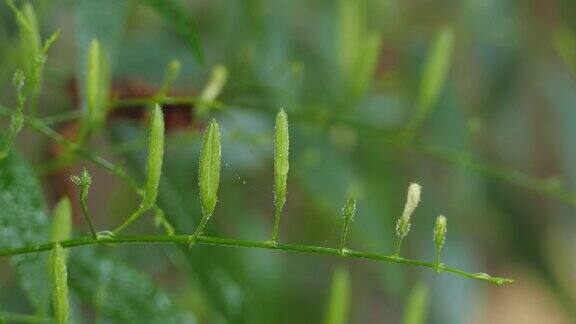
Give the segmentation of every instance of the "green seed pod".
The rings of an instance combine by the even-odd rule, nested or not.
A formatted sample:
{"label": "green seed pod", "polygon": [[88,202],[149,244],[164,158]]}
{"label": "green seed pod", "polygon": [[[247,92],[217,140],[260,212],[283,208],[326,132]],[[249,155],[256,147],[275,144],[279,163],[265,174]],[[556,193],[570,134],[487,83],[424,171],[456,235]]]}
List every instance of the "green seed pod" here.
{"label": "green seed pod", "polygon": [[61,245],[58,242],[54,247],[51,257],[53,292],[53,306],[56,322],[60,324],[66,324],[68,321],[68,292],[67,273],[65,257],[63,249]]}
{"label": "green seed pod", "polygon": [[162,110],[160,106],[156,105],[152,111],[150,122],[148,150],[147,172],[144,196],[140,208],[145,209],[150,209],[155,203],[157,196],[161,173],[163,159],[164,145],[164,119]]}
{"label": "green seed pod", "polygon": [[220,175],[221,149],[220,133],[217,123],[213,118],[204,134],[201,148],[199,166],[199,188],[202,207],[202,211],[204,215],[212,215],[217,201],[217,197]]}
{"label": "green seed pod", "polygon": [[71,234],[72,224],[71,213],[72,213],[70,200],[67,196],[63,196],[58,202],[55,207],[53,211],[53,216],[51,228],[51,240],[55,242],[67,240],[69,239]]}
{"label": "green seed pod", "polygon": [[87,99],[89,114],[92,115],[96,113],[95,111],[98,107],[100,84],[101,58],[100,43],[97,39],[93,39],[90,44],[88,52],[87,65],[86,90]]}
{"label": "green seed pod", "polygon": [[275,204],[278,206],[283,206],[286,198],[286,191],[287,177],[289,170],[289,129],[287,115],[282,108],[278,113],[276,117],[275,127],[274,156],[275,186]]}
{"label": "green seed pod", "polygon": [[272,236],[270,240],[271,244],[276,244],[278,236],[280,220],[282,212],[286,199],[286,191],[287,179],[289,168],[289,129],[287,116],[283,109],[280,109],[276,117],[275,123],[274,146],[274,171],[275,177],[274,192],[275,214]]}

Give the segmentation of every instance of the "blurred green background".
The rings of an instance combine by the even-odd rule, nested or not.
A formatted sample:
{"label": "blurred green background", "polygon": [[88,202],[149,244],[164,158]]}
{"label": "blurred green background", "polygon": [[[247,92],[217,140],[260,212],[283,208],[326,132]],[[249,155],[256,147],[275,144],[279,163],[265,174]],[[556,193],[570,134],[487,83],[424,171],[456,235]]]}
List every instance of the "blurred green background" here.
{"label": "blurred green background", "polygon": [[[112,70],[111,99],[152,95],[160,85],[167,64],[174,58],[182,62],[182,72],[170,91],[173,96],[197,96],[203,91],[215,66],[224,65],[229,77],[218,100],[224,105],[201,117],[192,106],[190,116],[167,119],[168,135],[159,201],[178,234],[192,233],[201,215],[196,183],[200,134],[209,117],[217,118],[223,137],[223,175],[217,211],[205,231],[209,235],[258,240],[268,240],[273,222],[273,118],[280,106],[289,113],[291,138],[287,204],[281,225],[280,241],[331,247],[338,244],[341,219],[340,210],[348,195],[358,196],[357,214],[349,232],[349,249],[385,254],[393,253],[396,221],[402,211],[409,182],[419,182],[424,193],[402,252],[405,257],[426,260],[433,259],[432,229],[435,216],[442,214],[448,217],[448,235],[443,254],[444,263],[472,272],[481,271],[517,279],[514,285],[499,287],[429,270],[376,262],[263,250],[199,246],[191,250],[176,246],[125,246],[72,249],[69,265],[73,321],[77,322],[320,323],[325,319],[333,273],[339,266],[349,269],[349,323],[401,323],[409,294],[421,282],[429,288],[427,323],[571,323],[576,317],[576,188],[576,111],[576,2],[569,0],[497,1],[297,0],[170,0],[46,0],[33,2],[44,39],[59,28],[62,35],[49,51],[38,109],[40,117],[82,109],[86,54],[90,39],[99,38]],[[46,214],[64,193],[75,197],[67,178],[86,165],[94,179],[89,204],[98,229],[114,228],[138,205],[139,199],[120,181],[89,163],[74,161],[56,168],[50,166],[59,149],[46,138],[27,129],[18,137],[16,145],[39,178]],[[127,113],[111,116],[87,147],[126,168],[136,178],[143,179],[146,124]],[[0,2],[0,102],[8,107],[16,104],[11,75],[23,65],[18,28],[11,10]],[[421,102],[426,65],[439,34],[451,30],[454,46],[437,99],[427,105]],[[33,308],[6,260],[0,260],[0,310],[33,314]],[[129,233],[163,233],[148,214]],[[411,122],[420,125],[412,140],[402,141],[401,136]],[[76,205],[75,235],[87,232]],[[75,129],[74,121],[53,126],[63,134]],[[413,118],[428,108],[420,123]],[[9,119],[2,118],[2,133]],[[200,46],[195,47],[196,28]]]}

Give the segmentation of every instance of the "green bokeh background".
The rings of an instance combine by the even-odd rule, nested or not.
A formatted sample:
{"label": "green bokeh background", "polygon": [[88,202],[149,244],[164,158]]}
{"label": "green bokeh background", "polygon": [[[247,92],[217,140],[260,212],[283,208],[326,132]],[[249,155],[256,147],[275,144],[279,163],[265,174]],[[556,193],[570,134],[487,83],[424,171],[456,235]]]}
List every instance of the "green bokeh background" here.
{"label": "green bokeh background", "polygon": [[[155,88],[160,84],[166,66],[173,58],[182,61],[182,72],[171,90],[178,95],[198,95],[216,64],[226,66],[230,77],[219,99],[225,106],[209,113],[218,120],[223,138],[221,191],[216,212],[206,231],[209,235],[266,241],[270,235],[273,218],[273,119],[280,106],[290,115],[290,168],[287,203],[281,226],[280,241],[334,247],[340,237],[341,207],[350,194],[358,197],[357,213],[349,232],[349,248],[383,254],[392,253],[395,239],[394,224],[402,211],[409,182],[419,182],[424,192],[402,252],[407,257],[426,260],[433,259],[432,229],[435,216],[442,214],[448,217],[448,235],[443,254],[444,263],[472,272],[483,271],[517,279],[514,285],[500,287],[421,269],[385,263],[273,251],[200,246],[192,250],[175,246],[124,246],[74,249],[70,261],[72,311],[75,322],[91,322],[97,314],[94,300],[101,289],[109,301],[98,316],[103,322],[322,323],[329,298],[332,273],[339,266],[348,267],[350,280],[349,323],[400,323],[411,288],[422,282],[430,288],[427,323],[568,323],[576,317],[576,219],[574,195],[560,200],[554,193],[576,187],[576,2],[570,0],[526,1],[478,0],[407,1],[385,0],[350,1],[254,0],[169,1],[182,6],[181,14],[195,22],[204,59],[199,62],[189,40],[151,0],[33,1],[44,38],[58,28],[62,36],[49,52],[39,110],[41,117],[76,109],[69,86],[84,79],[86,51],[92,37],[100,39],[113,67],[113,83],[131,82]],[[138,199],[123,183],[93,165],[80,162],[48,176],[40,171],[48,160],[51,141],[25,129],[15,144],[38,175],[48,211],[54,204],[67,180],[64,175],[87,165],[94,178],[89,204],[98,229],[114,228],[138,205]],[[201,131],[207,119],[195,118],[192,127],[168,134],[159,202],[178,234],[192,233],[200,216],[196,174]],[[449,25],[454,32],[454,50],[445,85],[414,143],[400,147],[392,141],[414,114],[426,57],[439,31]],[[130,174],[142,180],[145,154],[144,124],[122,119],[109,121],[90,143],[91,149],[127,168]],[[0,102],[8,107],[16,103],[11,82],[13,72],[21,66],[18,28],[6,3],[0,3]],[[0,260],[0,310],[33,313],[6,260]],[[170,319],[150,313],[135,294],[123,296],[134,284],[164,291],[153,300],[161,310],[175,314]],[[374,65],[364,70],[366,36],[381,36]],[[160,233],[149,214],[130,229],[129,233]],[[86,231],[79,212],[75,214],[76,236]],[[517,171],[542,180],[524,185]],[[109,272],[126,267],[131,269],[114,277]],[[131,310],[117,313],[115,306]]]}

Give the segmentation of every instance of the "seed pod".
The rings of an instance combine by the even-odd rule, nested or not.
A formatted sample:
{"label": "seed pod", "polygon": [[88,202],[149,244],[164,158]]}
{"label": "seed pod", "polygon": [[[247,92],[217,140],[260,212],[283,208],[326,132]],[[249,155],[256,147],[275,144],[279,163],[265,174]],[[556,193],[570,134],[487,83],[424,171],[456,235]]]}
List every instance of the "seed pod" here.
{"label": "seed pod", "polygon": [[70,237],[72,225],[71,216],[71,205],[70,200],[67,196],[63,196],[58,202],[55,207],[53,211],[53,216],[51,230],[51,240],[54,242],[63,241],[69,239]]}
{"label": "seed pod", "polygon": [[286,191],[287,177],[289,170],[289,129],[287,115],[282,108],[278,113],[276,117],[275,127],[274,158],[275,184],[275,204],[280,207],[284,205],[286,197]]}
{"label": "seed pod", "polygon": [[150,122],[148,150],[147,171],[144,196],[141,205],[141,209],[150,209],[155,203],[157,197],[163,160],[164,144],[164,119],[162,110],[160,106],[156,105],[152,111]]}
{"label": "seed pod", "polygon": [[53,306],[56,322],[60,324],[66,324],[68,321],[68,293],[67,274],[66,263],[63,249],[58,242],[54,247],[51,257],[53,292]]}
{"label": "seed pod", "polygon": [[90,44],[88,52],[87,70],[86,85],[86,91],[88,107],[90,114],[95,114],[98,105],[100,84],[101,58],[100,44],[97,39],[93,39]]}
{"label": "seed pod", "polygon": [[217,122],[213,119],[210,123],[204,135],[201,148],[199,166],[199,188],[202,207],[202,211],[204,215],[212,215],[217,201],[217,193],[219,184],[221,155],[221,147],[220,134]]}

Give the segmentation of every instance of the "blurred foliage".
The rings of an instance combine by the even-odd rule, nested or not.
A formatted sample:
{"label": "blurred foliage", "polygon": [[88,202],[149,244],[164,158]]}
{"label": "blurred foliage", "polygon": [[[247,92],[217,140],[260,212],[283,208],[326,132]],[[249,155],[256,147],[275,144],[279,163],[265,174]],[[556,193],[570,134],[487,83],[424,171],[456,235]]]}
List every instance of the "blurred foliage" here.
{"label": "blurred foliage", "polygon": [[[512,287],[491,287],[452,276],[387,264],[349,261],[349,288],[335,258],[277,252],[210,247],[106,246],[78,248],[70,252],[71,321],[80,323],[95,319],[102,322],[315,323],[325,320],[331,290],[348,290],[349,323],[401,323],[406,305],[424,304],[415,282],[428,283],[428,323],[568,322],[576,316],[575,233],[576,179],[575,119],[576,90],[576,2],[567,0],[521,2],[489,0],[442,1],[346,0],[155,1],[151,0],[33,1],[42,40],[60,28],[60,39],[49,49],[37,111],[40,117],[86,109],[86,53],[93,37],[100,40],[110,71],[112,99],[154,95],[160,86],[165,68],[175,58],[182,63],[182,72],[168,93],[175,96],[200,96],[215,66],[225,66],[229,75],[218,99],[224,106],[197,116],[193,107],[183,106],[191,118],[166,116],[168,134],[158,203],[177,233],[191,234],[202,215],[197,190],[197,165],[201,131],[212,116],[218,120],[222,134],[222,178],[218,206],[205,231],[211,235],[266,240],[270,234],[273,218],[273,116],[283,106],[290,118],[290,166],[287,200],[281,225],[280,241],[333,246],[338,244],[342,205],[350,194],[358,198],[357,217],[350,227],[347,246],[353,249],[392,254],[395,220],[401,215],[407,184],[417,180],[423,187],[423,205],[413,216],[412,231],[403,246],[403,254],[424,259],[433,257],[432,230],[436,215],[447,215],[450,229],[443,251],[443,262],[467,269],[485,269],[521,279]],[[48,210],[64,195],[73,196],[67,178],[85,164],[71,159],[51,173],[41,171],[61,154],[61,148],[26,129],[16,139],[16,152],[0,164],[0,248],[45,242],[49,234]],[[132,176],[144,180],[146,150],[144,105],[111,112],[101,131],[88,141],[89,148],[126,167]],[[39,315],[48,311],[44,254],[0,260],[0,310]],[[111,229],[121,222],[140,201],[125,184],[88,164],[94,179],[89,204],[98,229]],[[0,104],[12,107],[17,103],[11,81],[15,69],[24,69],[29,60],[22,52],[18,23],[6,3],[0,2]],[[453,52],[436,99],[422,108],[423,79],[438,34],[451,25]],[[154,228],[152,214],[145,214],[127,233],[164,233],[164,228]],[[418,131],[412,143],[397,140],[413,118],[418,118]],[[73,202],[75,234],[87,232],[78,205]],[[22,191],[7,190],[13,175],[23,173]],[[68,137],[77,125],[74,120],[54,126]],[[4,133],[10,120],[1,118],[0,132]],[[331,301],[343,299],[345,292],[333,293]],[[8,264],[21,264],[11,273]]]}

